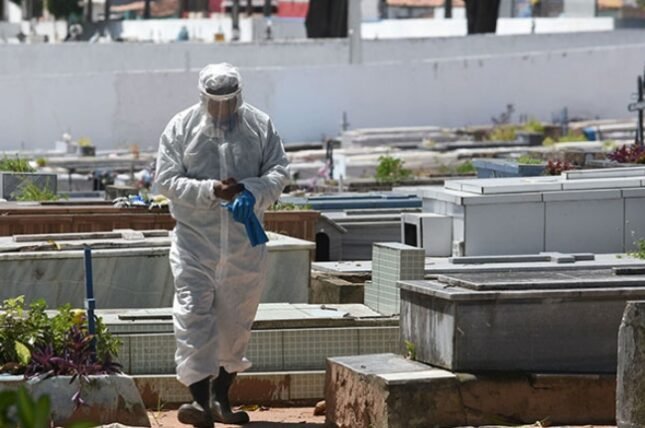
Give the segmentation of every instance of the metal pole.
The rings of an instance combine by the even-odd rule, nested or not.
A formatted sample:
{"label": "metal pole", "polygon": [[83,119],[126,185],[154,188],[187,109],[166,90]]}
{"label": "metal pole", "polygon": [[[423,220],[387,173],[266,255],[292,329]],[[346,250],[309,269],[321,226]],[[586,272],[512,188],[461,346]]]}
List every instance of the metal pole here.
{"label": "metal pole", "polygon": [[150,19],[151,15],[151,3],[150,5],[151,0],[144,0],[144,7],[143,18],[146,19]]}
{"label": "metal pole", "polygon": [[253,4],[252,0],[247,0],[247,3],[246,12],[248,16],[252,16],[253,14]]}
{"label": "metal pole", "polygon": [[108,30],[107,26],[109,22],[111,10],[110,12],[111,2],[110,0],[103,0],[105,1],[104,8],[104,15],[105,29],[106,33]]}
{"label": "metal pole", "polygon": [[[84,251],[85,273],[86,296],[85,303],[85,307],[87,315],[88,327],[88,331],[90,335],[94,336],[96,332],[94,312],[96,307],[93,291],[93,281],[91,248],[85,245]],[[92,352],[96,351],[95,347],[96,345],[95,339],[93,339],[91,345]]]}
{"label": "metal pole", "polygon": [[237,41],[240,39],[239,20],[240,0],[233,0],[232,7],[232,40]]}
{"label": "metal pole", "polygon": [[362,21],[361,10],[361,0],[348,0],[348,32],[350,48],[350,64],[362,64],[362,40],[361,25]]}
{"label": "metal pole", "polygon": [[273,39],[272,28],[272,0],[265,0],[263,7],[263,13],[265,20],[265,40],[269,40]]}
{"label": "metal pole", "polygon": [[452,0],[445,0],[444,9],[444,18],[449,19],[453,18],[452,17],[452,13],[453,5]]}
{"label": "metal pole", "polygon": [[92,23],[93,21],[93,5],[92,0],[87,0],[87,8],[86,13],[87,11],[86,20],[88,23]]}

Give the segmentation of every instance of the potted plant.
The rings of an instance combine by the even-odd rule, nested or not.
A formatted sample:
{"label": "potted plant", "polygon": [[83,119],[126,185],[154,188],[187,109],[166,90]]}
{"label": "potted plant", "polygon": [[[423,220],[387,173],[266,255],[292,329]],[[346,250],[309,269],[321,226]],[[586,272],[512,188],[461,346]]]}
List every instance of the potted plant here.
{"label": "potted plant", "polygon": [[557,176],[562,174],[562,172],[570,170],[575,169],[575,165],[568,161],[564,160],[548,160],[546,165],[545,172],[544,170],[545,175]]}
{"label": "potted plant", "polygon": [[645,164],[645,147],[639,145],[633,144],[635,145],[623,145],[617,148],[608,154],[607,155],[608,159],[614,162],[625,166],[629,165],[640,164]]}
{"label": "potted plant", "polygon": [[78,140],[79,154],[82,156],[95,156],[96,153],[96,149],[89,138],[81,138]]}
{"label": "potted plant", "polygon": [[66,425],[73,421],[88,420],[97,424],[118,423],[137,426],[149,426],[143,402],[134,382],[130,377],[121,374],[119,364],[115,362],[120,342],[109,333],[101,318],[96,319],[96,333],[92,336],[86,327],[85,311],[72,309],[69,305],[59,308],[58,313],[51,317],[46,313],[47,306],[43,300],[35,301],[26,308],[24,304],[24,296],[4,301],[0,315],[0,372],[23,375],[27,389],[37,399],[47,395],[53,403],[50,419],[56,425]]}

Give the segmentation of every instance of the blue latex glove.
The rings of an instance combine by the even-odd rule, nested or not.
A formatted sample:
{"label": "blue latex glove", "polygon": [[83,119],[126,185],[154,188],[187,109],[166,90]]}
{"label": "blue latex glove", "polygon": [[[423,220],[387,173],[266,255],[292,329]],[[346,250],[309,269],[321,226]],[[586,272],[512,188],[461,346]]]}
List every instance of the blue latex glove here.
{"label": "blue latex glove", "polygon": [[228,210],[233,214],[233,218],[238,222],[245,223],[250,216],[254,214],[253,210],[256,200],[252,193],[247,190],[243,190],[234,200],[234,201],[226,205]]}
{"label": "blue latex glove", "polygon": [[253,247],[264,244],[268,242],[268,238],[261,224],[255,214],[253,210],[255,202],[255,198],[249,191],[245,190],[239,194],[233,202],[224,205],[232,214],[235,221],[245,224],[244,225],[251,244]]}
{"label": "blue latex glove", "polygon": [[244,222],[244,223],[250,242],[253,247],[264,244],[269,240],[262,226],[254,213]]}

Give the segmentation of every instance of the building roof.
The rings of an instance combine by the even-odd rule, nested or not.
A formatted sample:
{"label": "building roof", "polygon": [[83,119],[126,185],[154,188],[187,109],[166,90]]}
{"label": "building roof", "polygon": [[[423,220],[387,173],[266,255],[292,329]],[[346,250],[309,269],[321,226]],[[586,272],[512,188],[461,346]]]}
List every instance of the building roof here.
{"label": "building roof", "polygon": [[[172,16],[177,13],[179,6],[177,0],[151,0],[150,11],[152,17],[163,17]],[[112,12],[119,13],[130,12],[143,13],[145,2],[141,0],[137,0],[132,2],[120,5],[115,5],[111,7]]]}

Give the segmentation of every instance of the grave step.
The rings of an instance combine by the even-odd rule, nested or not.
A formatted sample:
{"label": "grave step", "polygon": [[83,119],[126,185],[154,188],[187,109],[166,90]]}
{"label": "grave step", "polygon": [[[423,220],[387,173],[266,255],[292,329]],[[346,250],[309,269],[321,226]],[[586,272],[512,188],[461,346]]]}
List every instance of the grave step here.
{"label": "grave step", "polygon": [[325,392],[328,422],[341,428],[360,427],[388,428],[393,427],[471,426],[532,424],[538,421],[547,422],[551,425],[615,425],[615,375],[588,375],[494,374],[476,375],[456,373],[415,362],[393,354],[372,355],[330,358],[327,365]]}
{"label": "grave step", "polygon": [[[315,371],[300,371],[240,373],[231,388],[230,395],[231,402],[236,405],[242,404],[267,406],[286,405],[313,405],[324,398],[325,371],[320,369]],[[137,375],[132,377],[142,396],[145,406],[149,409],[173,408],[182,403],[192,401],[188,388],[181,384],[174,375]]]}
{"label": "grave step", "polygon": [[[363,305],[357,304],[339,305],[271,304],[262,304],[257,314],[246,357],[254,364],[250,371],[259,372],[314,370],[324,370],[326,357],[367,354],[382,352],[401,352],[398,317],[382,316]],[[99,311],[110,331],[123,342],[118,358],[126,373],[133,375],[164,374],[175,374],[174,352],[176,347],[169,308],[135,311],[123,311],[109,310]]]}

